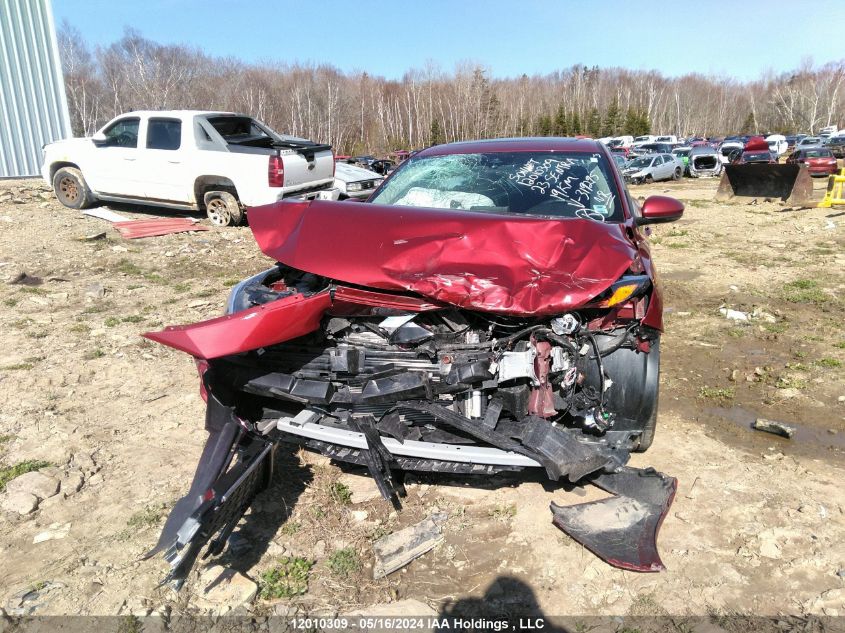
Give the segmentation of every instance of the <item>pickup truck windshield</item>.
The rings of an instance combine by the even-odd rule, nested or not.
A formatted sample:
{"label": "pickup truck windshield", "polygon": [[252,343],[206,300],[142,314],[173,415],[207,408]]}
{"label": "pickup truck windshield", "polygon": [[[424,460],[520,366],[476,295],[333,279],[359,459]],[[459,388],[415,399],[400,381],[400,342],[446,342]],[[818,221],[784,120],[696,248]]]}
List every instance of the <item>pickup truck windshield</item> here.
{"label": "pickup truck windshield", "polygon": [[556,152],[494,152],[490,153],[456,154],[409,159],[369,201],[379,204],[461,210],[490,213],[508,213],[561,218],[580,218],[606,222],[620,222],[624,218],[618,190],[605,157],[598,153]]}

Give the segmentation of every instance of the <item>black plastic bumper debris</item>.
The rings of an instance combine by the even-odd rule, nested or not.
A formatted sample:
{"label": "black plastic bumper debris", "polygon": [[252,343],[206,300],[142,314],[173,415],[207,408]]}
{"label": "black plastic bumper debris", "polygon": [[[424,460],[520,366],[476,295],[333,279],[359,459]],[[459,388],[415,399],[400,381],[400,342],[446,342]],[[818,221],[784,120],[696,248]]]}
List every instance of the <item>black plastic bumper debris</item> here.
{"label": "black plastic bumper debris", "polygon": [[563,531],[609,564],[625,569],[644,572],[657,572],[665,569],[657,550],[656,540],[659,529],[675,495],[678,480],[649,468],[644,470],[625,467],[617,473],[595,477],[590,483],[616,495],[607,499],[573,506],[558,506],[552,502],[553,523]]}

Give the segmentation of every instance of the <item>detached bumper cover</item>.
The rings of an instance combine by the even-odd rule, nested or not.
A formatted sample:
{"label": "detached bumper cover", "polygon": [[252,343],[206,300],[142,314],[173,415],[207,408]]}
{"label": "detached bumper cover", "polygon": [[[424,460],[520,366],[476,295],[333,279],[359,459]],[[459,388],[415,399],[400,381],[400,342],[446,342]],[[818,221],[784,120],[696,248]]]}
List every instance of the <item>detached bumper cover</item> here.
{"label": "detached bumper cover", "polygon": [[552,503],[553,523],[563,531],[609,564],[628,570],[644,572],[657,572],[665,569],[657,550],[656,540],[658,532],[675,496],[677,485],[676,479],[650,469],[643,470],[625,467],[616,473],[598,476],[590,482],[615,495],[605,500],[565,507]]}

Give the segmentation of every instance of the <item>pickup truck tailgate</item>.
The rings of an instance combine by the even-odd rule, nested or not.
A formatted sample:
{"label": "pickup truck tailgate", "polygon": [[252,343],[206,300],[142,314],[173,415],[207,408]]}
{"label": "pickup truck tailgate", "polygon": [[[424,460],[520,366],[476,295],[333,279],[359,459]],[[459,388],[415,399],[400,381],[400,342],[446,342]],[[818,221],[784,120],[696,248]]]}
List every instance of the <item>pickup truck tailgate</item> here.
{"label": "pickup truck tailgate", "polygon": [[291,148],[280,145],[275,146],[284,164],[284,188],[294,190],[304,188],[311,188],[328,182],[332,182],[334,177],[334,156],[330,145],[310,145],[291,143]]}

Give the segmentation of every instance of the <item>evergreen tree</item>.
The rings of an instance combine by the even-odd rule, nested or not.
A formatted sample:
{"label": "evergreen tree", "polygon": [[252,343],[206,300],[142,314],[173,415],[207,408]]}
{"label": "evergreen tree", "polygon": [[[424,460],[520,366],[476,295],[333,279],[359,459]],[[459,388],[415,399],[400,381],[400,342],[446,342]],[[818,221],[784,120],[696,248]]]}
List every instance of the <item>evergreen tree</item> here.
{"label": "evergreen tree", "polygon": [[[601,136],[615,136],[619,134],[620,128],[625,127],[627,130],[628,124],[628,120],[626,119],[624,126],[622,124],[621,117],[621,113],[619,105],[618,98],[614,97],[605,114],[604,122],[601,131]],[[630,108],[628,112],[630,114]]]}
{"label": "evergreen tree", "polygon": [[567,114],[562,103],[558,109],[554,120],[553,127],[554,134],[558,136],[567,136],[570,134],[569,127],[569,123],[567,119]]}
{"label": "evergreen tree", "polygon": [[429,144],[430,146],[441,144],[445,142],[445,137],[439,122],[436,118],[432,118],[430,129]]}
{"label": "evergreen tree", "polygon": [[582,124],[579,115],[577,112],[573,112],[572,117],[570,123],[570,132],[573,136],[582,134],[583,130]]}
{"label": "evergreen tree", "polygon": [[548,115],[542,115],[537,119],[536,130],[536,136],[548,136],[552,135],[553,131],[553,125],[551,117]]}
{"label": "evergreen tree", "polygon": [[756,132],[757,126],[755,118],[753,112],[749,112],[743,124],[742,124],[740,132],[743,134],[752,134]]}
{"label": "evergreen tree", "polygon": [[626,114],[623,129],[625,134],[633,136],[639,136],[649,134],[651,129],[651,124],[645,111],[636,110],[633,108],[629,108]]}
{"label": "evergreen tree", "polygon": [[598,138],[601,136],[601,117],[598,109],[594,107],[591,110],[589,114],[587,126],[587,130],[591,137]]}

